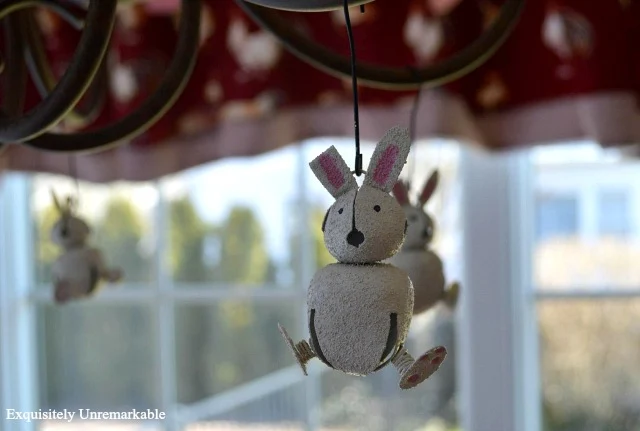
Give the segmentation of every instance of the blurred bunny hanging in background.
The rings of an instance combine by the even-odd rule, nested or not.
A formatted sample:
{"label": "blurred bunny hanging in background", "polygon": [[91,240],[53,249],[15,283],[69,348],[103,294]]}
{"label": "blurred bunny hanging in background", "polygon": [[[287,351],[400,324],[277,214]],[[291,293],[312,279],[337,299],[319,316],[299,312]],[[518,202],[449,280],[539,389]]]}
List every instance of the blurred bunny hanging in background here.
{"label": "blurred bunny hanging in background", "polygon": [[121,270],[108,268],[101,253],[98,249],[89,247],[86,243],[91,231],[86,223],[75,215],[75,203],[71,197],[67,198],[66,204],[62,205],[53,191],[52,196],[60,217],[54,225],[51,234],[51,238],[54,243],[63,249],[62,253],[53,264],[52,272],[54,287],[54,298],[57,303],[64,303],[68,301],[94,295],[98,290],[102,281],[113,283],[120,281],[123,275]]}
{"label": "blurred bunny hanging in background", "polygon": [[339,261],[318,270],[311,281],[307,298],[310,339],[294,344],[283,327],[279,325],[280,330],[306,375],[306,362],[315,357],[330,367],[350,374],[364,376],[376,371],[392,362],[400,374],[400,388],[407,389],[416,386],[434,373],[446,358],[447,350],[442,346],[433,348],[415,360],[404,347],[412,317],[414,294],[411,280],[403,270],[382,261],[397,253],[405,238],[407,223],[403,209],[390,193],[407,159],[411,144],[408,130],[396,127],[388,131],[376,147],[363,183],[360,188],[344,160],[333,145],[310,163],[311,169],[322,184],[336,200],[326,213],[322,227],[326,249]]}
{"label": "blurred bunny hanging in background", "polygon": [[408,223],[406,239],[399,253],[390,258],[388,262],[402,269],[407,272],[413,284],[415,296],[413,314],[419,314],[431,308],[440,301],[452,309],[456,306],[459,293],[459,285],[456,281],[445,289],[445,278],[443,264],[439,256],[428,247],[434,236],[434,220],[424,209],[436,189],[439,181],[439,175],[436,169],[428,179],[423,187],[416,204],[412,204],[409,195],[409,185],[399,180],[393,188],[393,194],[404,210]]}

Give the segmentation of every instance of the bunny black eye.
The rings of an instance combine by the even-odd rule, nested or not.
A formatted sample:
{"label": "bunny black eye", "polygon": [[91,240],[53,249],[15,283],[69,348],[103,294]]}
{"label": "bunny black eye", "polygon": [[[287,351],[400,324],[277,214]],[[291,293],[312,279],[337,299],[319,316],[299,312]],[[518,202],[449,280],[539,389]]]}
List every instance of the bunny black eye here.
{"label": "bunny black eye", "polygon": [[416,222],[417,220],[417,216],[415,215],[410,215],[409,220],[412,222]]}
{"label": "bunny black eye", "polygon": [[338,211],[339,214],[342,214],[343,212],[343,208],[340,208]]}
{"label": "bunny black eye", "polygon": [[328,209],[324,217],[322,224],[322,232],[326,231],[325,230],[327,219],[329,214],[329,210]]}
{"label": "bunny black eye", "polygon": [[375,205],[373,209],[377,212],[379,212],[381,209],[382,208],[378,205]]}

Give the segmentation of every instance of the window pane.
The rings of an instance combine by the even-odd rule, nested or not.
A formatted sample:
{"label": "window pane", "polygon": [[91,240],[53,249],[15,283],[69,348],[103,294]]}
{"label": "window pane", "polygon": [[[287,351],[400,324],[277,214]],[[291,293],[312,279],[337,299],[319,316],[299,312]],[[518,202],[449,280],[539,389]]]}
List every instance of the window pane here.
{"label": "window pane", "polygon": [[555,289],[564,288],[579,289],[636,288],[640,283],[640,266],[636,264],[640,259],[640,161],[622,159],[617,151],[602,149],[596,144],[563,147],[542,147],[534,150],[534,190],[536,197],[534,203],[535,229],[533,254],[534,262],[533,274],[535,285],[540,289]]}
{"label": "window pane", "polygon": [[322,421],[326,429],[383,431],[390,430],[426,430],[459,431],[456,403],[454,320],[451,314],[440,309],[418,321],[413,321],[412,336],[406,346],[415,358],[434,346],[442,344],[448,348],[449,354],[441,367],[434,375],[411,391],[403,391],[398,387],[399,375],[393,365],[389,365],[377,373],[364,377],[354,377],[332,370],[327,370],[322,377]]}
{"label": "window pane", "polygon": [[590,300],[542,301],[538,306],[541,343],[544,415],[545,431],[626,431],[640,429],[640,326],[640,298],[631,300]]}
{"label": "window pane", "polygon": [[300,370],[301,382],[280,390],[276,390],[265,396],[261,396],[240,405],[214,417],[206,418],[186,425],[181,429],[185,431],[231,430],[238,431],[305,431],[309,429],[305,426],[307,414],[306,399],[307,392],[305,387],[306,379]]}
{"label": "window pane", "polygon": [[189,305],[178,306],[176,313],[176,353],[178,388],[178,403],[188,404],[220,393],[279,369],[295,365],[292,355],[279,333],[278,323],[284,325],[292,336],[299,333],[302,303],[293,301],[283,301],[277,304],[246,301],[224,301],[212,306]]}
{"label": "window pane", "polygon": [[199,287],[212,288],[215,282],[249,285],[281,281],[290,272],[289,261],[289,244],[291,235],[293,214],[289,211],[298,191],[299,184],[296,180],[298,160],[297,147],[290,147],[256,157],[224,160],[198,167],[171,177],[162,183],[168,200],[169,239],[170,249],[167,257],[171,273],[178,287],[188,287],[190,283],[208,283]]}
{"label": "window pane", "polygon": [[630,223],[629,214],[630,210],[628,193],[624,191],[602,191],[598,197],[599,233],[603,236],[618,236],[623,238],[629,233],[630,227]]}
{"label": "window pane", "polygon": [[79,196],[74,182],[69,178],[42,174],[34,176],[32,198],[35,224],[34,247],[37,281],[40,287],[49,289],[51,281],[51,265],[62,251],[50,239],[51,229],[59,216],[51,196],[51,190],[54,190],[60,200],[64,201],[67,196],[78,197],[79,202],[78,215],[88,223],[93,231],[87,242],[102,251],[108,266],[122,269],[124,276],[122,287],[129,288],[147,286],[154,278],[152,266],[154,248],[153,213],[157,200],[157,193],[152,184],[144,183],[135,184],[119,183],[108,185],[99,185],[81,182],[79,188]]}
{"label": "window pane", "polygon": [[547,196],[538,196],[536,204],[537,209],[536,218],[536,237],[539,241],[543,241],[549,238],[569,238],[574,237],[578,230],[578,218],[577,197]]}
{"label": "window pane", "polygon": [[159,408],[159,390],[155,373],[156,360],[152,314],[148,308],[133,306],[85,306],[72,305],[63,307],[43,306],[38,308],[40,349],[39,362],[41,373],[41,396],[40,409],[92,409],[98,411],[127,411],[133,409]]}

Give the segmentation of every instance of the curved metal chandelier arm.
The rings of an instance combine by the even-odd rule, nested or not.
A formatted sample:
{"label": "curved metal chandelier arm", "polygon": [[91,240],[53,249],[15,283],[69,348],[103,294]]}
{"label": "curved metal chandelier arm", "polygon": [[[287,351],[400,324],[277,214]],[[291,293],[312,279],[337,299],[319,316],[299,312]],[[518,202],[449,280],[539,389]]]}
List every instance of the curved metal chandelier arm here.
{"label": "curved metal chandelier arm", "polygon": [[[0,4],[0,20],[4,19],[8,15],[17,10],[27,7],[25,4],[32,6],[44,6],[53,10],[75,28],[79,30],[82,28],[83,24],[84,16],[78,15],[77,11],[73,11],[61,5],[55,0],[29,0],[13,1],[7,1],[3,4]],[[5,66],[3,58],[0,58],[0,74]]]}
{"label": "curved metal chandelier arm", "polygon": [[[57,86],[57,80],[50,66],[44,46],[41,33],[38,27],[33,13],[25,12],[22,28],[22,35],[25,45],[25,60],[31,77],[42,98],[46,98],[49,93]],[[96,119],[105,103],[107,95],[107,58],[106,54],[96,75],[87,92],[87,99],[83,106],[77,105],[68,113],[70,119],[82,125],[88,124]],[[75,23],[81,28],[83,24],[82,20]]]}
{"label": "curved metal chandelier arm", "polygon": [[[258,5],[275,9],[298,12],[322,12],[343,9],[343,0],[269,0],[245,0]],[[349,0],[349,7],[362,5],[375,1],[373,0]]]}
{"label": "curved metal chandelier arm", "polygon": [[[78,102],[92,81],[105,54],[110,38],[115,18],[117,0],[91,0],[86,17],[84,30],[70,65],[59,82],[50,94],[39,104],[27,113],[15,117],[4,114],[0,117],[0,142],[18,142],[30,139],[43,133],[62,119]],[[38,5],[48,6],[50,2],[18,1],[11,1],[12,7],[6,8],[12,11],[29,6]]]}
{"label": "curved metal chandelier arm", "polygon": [[64,134],[46,133],[23,144],[35,148],[55,152],[93,152],[106,150],[122,144],[144,132],[166,113],[175,102],[186,85],[196,62],[199,46],[201,4],[202,0],[182,0],[179,36],[174,56],[163,79],[152,95],[148,98],[132,113],[110,125],[94,130],[70,134]]}
{"label": "curved metal chandelier arm", "polygon": [[[1,106],[2,110],[13,115],[19,115],[22,111],[24,106],[26,85],[26,72],[22,58],[22,41],[20,37],[20,31],[19,22],[20,18],[17,13],[15,16],[6,17],[2,24],[6,58],[6,64],[3,60],[3,68],[0,72],[4,74],[2,82],[2,92],[4,96]],[[0,157],[7,147],[0,143]]]}
{"label": "curved metal chandelier arm", "polygon": [[73,26],[78,29],[82,28],[83,22],[83,17],[79,16],[76,12],[62,5],[59,0],[5,0],[0,3],[0,20],[15,12],[23,9],[37,7],[45,7],[51,9]]}
{"label": "curved metal chandelier arm", "polygon": [[5,68],[3,72],[2,89],[3,98],[2,103],[2,110],[12,115],[18,115],[23,111],[27,78],[23,60],[23,43],[21,36],[20,22],[22,13],[17,13],[12,16],[6,17],[3,22],[3,33],[6,59]]}
{"label": "curved metal chandelier arm", "polygon": [[[524,8],[525,0],[506,0],[497,19],[480,37],[455,55],[447,59],[426,67],[413,69],[387,67],[358,62],[357,75],[359,83],[372,87],[393,90],[406,90],[429,86],[438,86],[456,79],[470,72],[489,59],[507,38],[515,26]],[[351,78],[351,67],[349,58],[336,53],[302,35],[278,11],[249,3],[245,0],[235,0],[238,5],[262,27],[276,36],[289,51],[304,61],[327,73],[342,78]]]}

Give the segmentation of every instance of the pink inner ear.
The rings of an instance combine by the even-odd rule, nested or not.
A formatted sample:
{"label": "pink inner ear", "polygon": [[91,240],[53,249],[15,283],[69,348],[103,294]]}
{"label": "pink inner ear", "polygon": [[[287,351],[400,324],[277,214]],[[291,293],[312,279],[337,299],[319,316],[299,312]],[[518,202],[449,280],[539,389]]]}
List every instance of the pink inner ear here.
{"label": "pink inner ear", "polygon": [[408,191],[408,187],[401,181],[397,181],[393,188],[393,193],[397,200],[401,205],[405,205],[409,204]]}
{"label": "pink inner ear", "polygon": [[385,185],[393,169],[396,160],[399,154],[399,147],[396,145],[389,145],[384,151],[379,160],[376,166],[375,170],[373,174],[373,178],[374,182],[380,186]]}
{"label": "pink inner ear", "polygon": [[328,180],[332,187],[336,189],[336,190],[341,188],[345,181],[344,177],[338,166],[336,162],[330,155],[326,154],[322,154],[319,158],[319,163],[321,167],[325,173]]}

